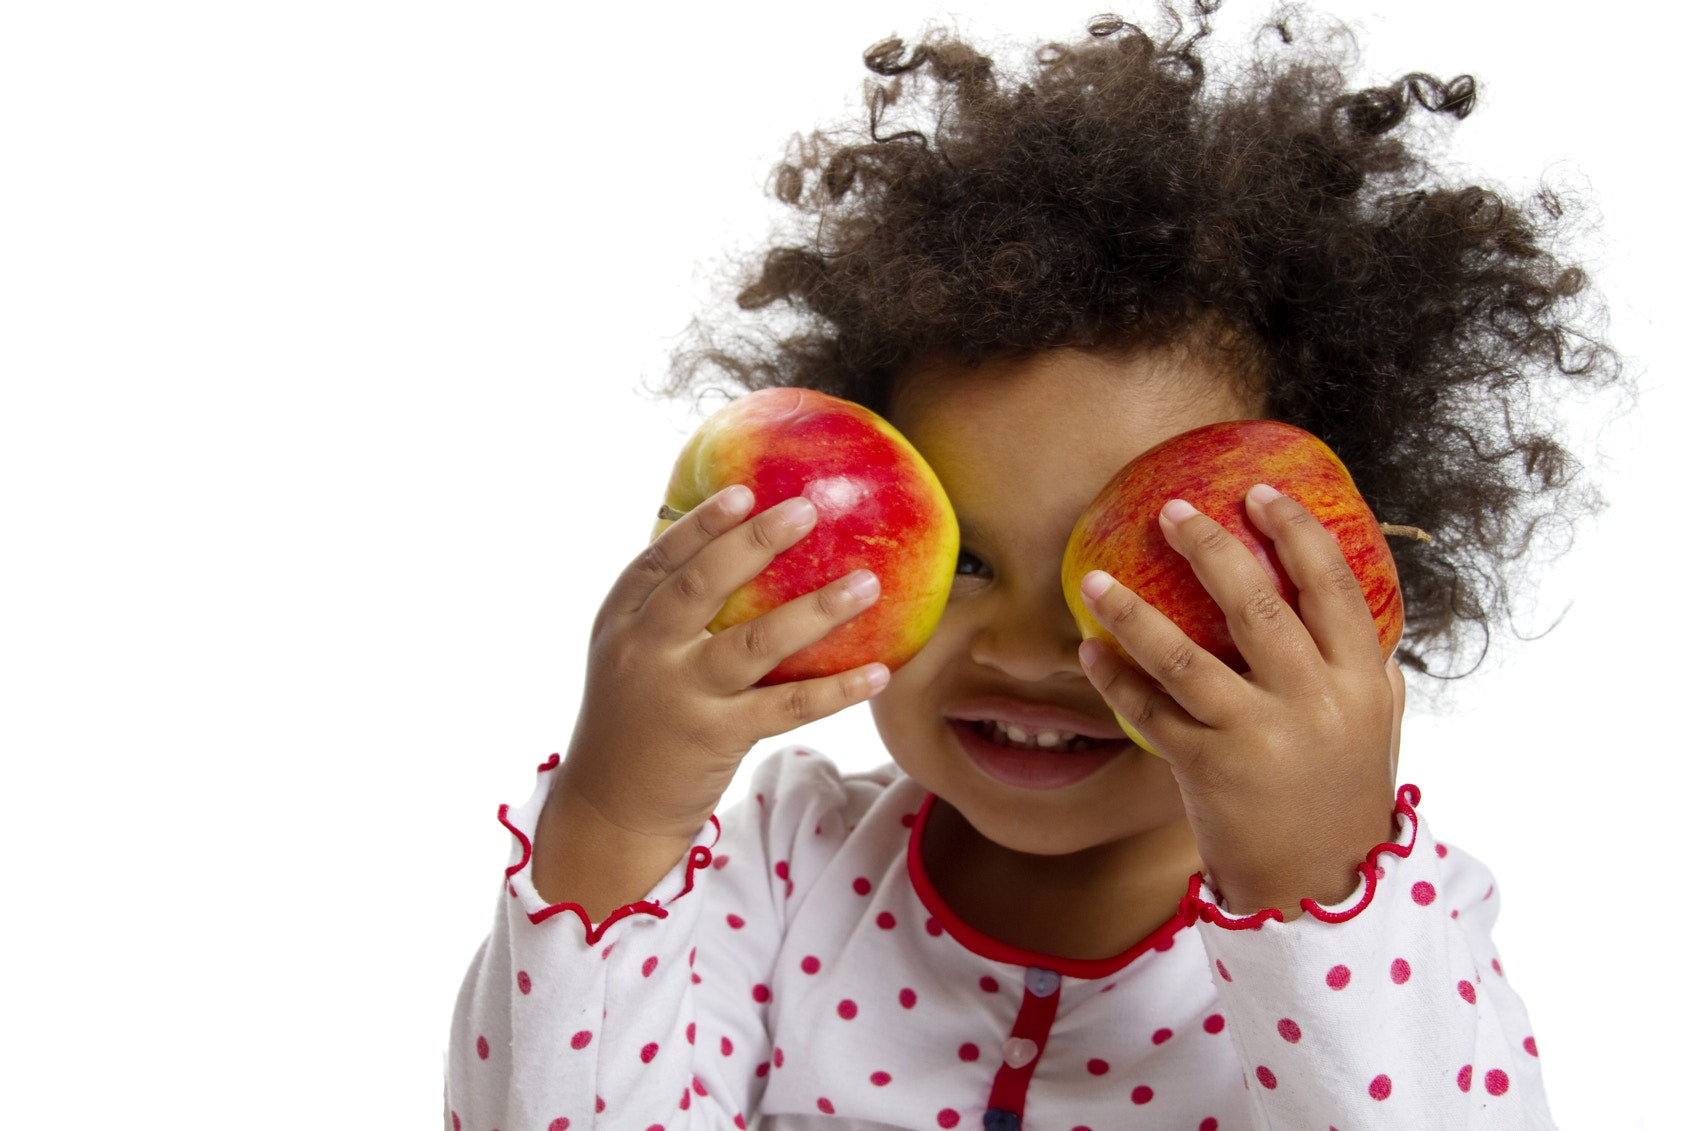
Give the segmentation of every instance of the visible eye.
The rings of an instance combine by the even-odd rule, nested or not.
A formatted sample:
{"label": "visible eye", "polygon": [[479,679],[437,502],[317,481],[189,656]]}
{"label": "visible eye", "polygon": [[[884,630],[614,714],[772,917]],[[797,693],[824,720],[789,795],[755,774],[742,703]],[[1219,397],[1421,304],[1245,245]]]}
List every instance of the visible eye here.
{"label": "visible eye", "polygon": [[985,577],[989,575],[989,568],[979,557],[964,549],[959,552],[955,573],[956,577]]}

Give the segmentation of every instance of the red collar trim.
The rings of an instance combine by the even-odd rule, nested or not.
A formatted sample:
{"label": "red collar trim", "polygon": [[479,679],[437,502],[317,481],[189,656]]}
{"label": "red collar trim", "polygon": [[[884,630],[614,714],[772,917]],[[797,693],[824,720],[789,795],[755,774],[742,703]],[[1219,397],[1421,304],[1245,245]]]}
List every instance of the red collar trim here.
{"label": "red collar trim", "polygon": [[1129,949],[1117,955],[1099,959],[1075,959],[1028,950],[999,941],[966,923],[947,905],[925,872],[920,846],[936,798],[936,794],[928,794],[921,806],[910,830],[907,852],[907,868],[910,879],[922,903],[949,935],[973,953],[992,961],[1050,970],[1065,976],[1083,979],[1097,979],[1115,974],[1144,952],[1167,949],[1179,931],[1190,925],[1183,912],[1177,909],[1172,917]]}

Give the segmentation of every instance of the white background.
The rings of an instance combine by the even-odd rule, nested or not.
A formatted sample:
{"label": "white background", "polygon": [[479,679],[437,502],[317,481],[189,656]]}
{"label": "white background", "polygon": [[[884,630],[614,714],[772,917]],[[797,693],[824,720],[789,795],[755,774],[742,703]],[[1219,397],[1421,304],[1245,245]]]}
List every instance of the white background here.
{"label": "white background", "polygon": [[[858,100],[862,48],[944,12],[910,0],[859,0],[823,15],[797,4],[594,6],[341,2],[117,4],[11,4],[0,20],[0,820],[8,962],[0,1038],[7,1124],[19,1126],[431,1126],[439,1120],[441,1055],[458,978],[488,925],[508,844],[493,811],[528,794],[534,765],[566,743],[575,710],[587,624],[609,581],[642,544],[689,409],[644,398],[728,248],[753,244],[769,215],[761,188],[788,135]],[[1440,832],[1493,864],[1506,899],[1498,939],[1509,974],[1530,1004],[1558,1119],[1567,1127],[1669,1126],[1684,1108],[1692,994],[1683,844],[1692,774],[1685,648],[1691,611],[1688,457],[1693,400],[1673,330],[1691,303],[1688,173],[1669,153],[1688,135],[1689,16],[1646,30],[1617,5],[1431,0],[1421,4],[1339,3],[1364,30],[1368,74],[1477,72],[1485,85],[1480,111],[1456,133],[1454,156],[1526,193],[1546,175],[1591,197],[1582,253],[1613,304],[1612,336],[1644,383],[1639,410],[1608,432],[1600,476],[1616,505],[1539,592],[1545,612],[1570,606],[1560,627],[1408,719],[1403,765]],[[961,25],[1022,40],[1074,36],[1098,3],[983,2],[959,8]],[[854,766],[872,760],[863,717],[811,736]],[[1231,23],[1261,10],[1234,0]]]}

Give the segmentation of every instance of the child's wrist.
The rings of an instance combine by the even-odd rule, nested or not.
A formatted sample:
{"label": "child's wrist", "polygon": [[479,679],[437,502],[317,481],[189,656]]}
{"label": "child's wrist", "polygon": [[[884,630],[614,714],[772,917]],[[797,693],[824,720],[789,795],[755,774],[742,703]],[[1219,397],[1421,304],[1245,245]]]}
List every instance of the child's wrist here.
{"label": "child's wrist", "polygon": [[537,823],[531,880],[540,896],[550,904],[574,903],[582,907],[591,922],[599,922],[621,907],[642,899],[689,851],[698,827],[686,836],[635,829],[612,819],[561,779],[550,792]]}

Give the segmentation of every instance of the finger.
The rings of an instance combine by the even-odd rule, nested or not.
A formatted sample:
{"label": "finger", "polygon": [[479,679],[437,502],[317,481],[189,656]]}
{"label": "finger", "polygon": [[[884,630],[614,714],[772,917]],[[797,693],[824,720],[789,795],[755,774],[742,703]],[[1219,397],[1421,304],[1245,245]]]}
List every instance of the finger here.
{"label": "finger", "polygon": [[713,673],[720,692],[728,692],[751,686],[795,652],[814,643],[873,604],[881,593],[878,578],[870,570],[858,569],[813,592],[791,600],[758,617],[724,629],[703,646],[710,657],[704,668]]}
{"label": "finger", "polygon": [[830,715],[871,698],[888,684],[891,673],[885,664],[874,662],[842,673],[749,690],[741,700],[760,735],[771,737]]}
{"label": "finger", "polygon": [[1321,655],[1296,611],[1283,599],[1273,578],[1237,536],[1187,502],[1174,499],[1163,506],[1158,519],[1169,544],[1189,562],[1199,582],[1224,613],[1230,635],[1258,682],[1284,683],[1294,672],[1304,682],[1319,668]]}
{"label": "finger", "polygon": [[1360,585],[1335,537],[1298,501],[1263,483],[1249,490],[1245,503],[1252,522],[1273,540],[1280,561],[1298,592],[1298,613],[1327,662],[1369,670],[1383,662],[1376,626]]}
{"label": "finger", "polygon": [[754,504],[753,492],[745,486],[736,483],[711,496],[665,529],[623,570],[609,592],[605,608],[625,614],[636,612],[657,587],[669,578],[705,546],[742,522]]}
{"label": "finger", "polygon": [[1156,746],[1178,739],[1186,724],[1213,725],[1226,717],[1232,696],[1242,689],[1242,678],[1191,639],[1158,610],[1103,571],[1091,571],[1079,584],[1087,609],[1116,640],[1132,664],[1124,664],[1102,644],[1080,654],[1088,678],[1112,708]]}
{"label": "finger", "polygon": [[772,506],[703,545],[693,556],[679,565],[649,596],[643,612],[656,618],[656,623],[676,626],[691,635],[704,631],[731,594],[760,574],[774,558],[811,532],[818,512],[810,500],[797,496]]}

